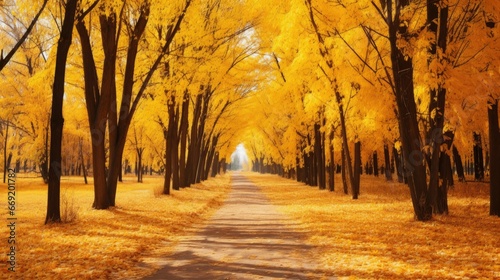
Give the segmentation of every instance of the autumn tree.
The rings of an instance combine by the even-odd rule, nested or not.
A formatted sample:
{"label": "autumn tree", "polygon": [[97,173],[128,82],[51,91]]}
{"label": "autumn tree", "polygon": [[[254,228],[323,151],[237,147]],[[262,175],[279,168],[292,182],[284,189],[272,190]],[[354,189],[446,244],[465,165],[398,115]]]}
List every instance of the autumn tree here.
{"label": "autumn tree", "polygon": [[[81,14],[77,22],[76,26],[80,39],[84,72],[85,86],[85,94],[92,144],[94,187],[95,192],[94,209],[104,209],[115,205],[116,192],[118,179],[120,172],[123,153],[131,120],[148,85],[161,62],[167,54],[173,39],[179,30],[191,2],[191,0],[178,2],[167,9],[159,8],[163,3],[140,2],[134,1],[130,2],[116,3],[107,0],[99,3],[95,13],[99,21],[101,41],[104,59],[102,63],[102,78],[98,78],[95,48],[92,47],[91,38],[98,34],[92,34],[90,28],[91,22],[86,22]],[[117,84],[117,66],[123,57],[123,79],[121,84]],[[110,144],[108,171],[106,175],[106,139]],[[142,54],[143,61],[137,63],[140,48],[145,50]],[[151,33],[158,35],[145,37],[146,30],[157,30]],[[122,44],[127,53],[123,56],[119,49]],[[121,89],[121,101],[119,102],[117,90]]]}
{"label": "autumn tree", "polygon": [[49,170],[48,199],[47,204],[47,213],[45,223],[61,222],[60,211],[60,187],[61,165],[61,148],[64,118],[63,117],[63,99],[64,95],[66,66],[68,54],[72,41],[72,36],[76,12],[79,0],[68,0],[65,6],[65,13],[57,49],[56,60],[56,64],[53,87],[52,109],[51,116],[50,161]]}
{"label": "autumn tree", "polygon": [[[0,71],[4,68],[28,37],[46,6],[49,0],[44,0],[41,6],[38,11],[29,24],[23,34],[19,37],[14,37],[15,43],[11,49],[4,57],[4,50],[2,47],[0,58]],[[3,14],[7,16],[5,19],[4,24],[11,27],[12,30],[17,29],[24,25],[22,22],[18,22],[17,17],[9,12],[11,6],[16,5],[15,1],[3,1],[0,5],[0,9],[7,12]]]}

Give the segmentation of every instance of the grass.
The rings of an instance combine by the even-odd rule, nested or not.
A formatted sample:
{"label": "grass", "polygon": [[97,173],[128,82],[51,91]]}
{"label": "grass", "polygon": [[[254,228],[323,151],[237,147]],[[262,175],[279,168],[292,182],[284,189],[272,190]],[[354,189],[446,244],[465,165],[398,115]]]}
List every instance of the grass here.
{"label": "grass", "polygon": [[274,176],[248,173],[249,178],[260,186],[263,191],[280,210],[303,225],[303,231],[307,238],[307,243],[317,246],[321,253],[318,257],[323,269],[330,271],[330,275],[344,279],[348,278],[363,279],[500,279],[500,218],[489,216],[489,185],[484,183],[458,183],[449,193],[449,215],[435,216],[430,222],[419,222],[414,220],[413,211],[407,187],[402,184],[387,182],[383,179],[363,175],[360,199],[352,200],[350,196],[343,194],[340,178],[336,178],[336,191],[332,193]]}
{"label": "grass", "polygon": [[[124,178],[125,183],[119,183],[117,195],[117,206],[109,210],[95,210],[91,207],[93,200],[93,188],[92,181],[85,185],[82,178],[74,177],[63,177],[61,210],[63,217],[68,222],[60,224],[44,225],[47,199],[47,186],[43,184],[39,178],[18,178],[16,185],[17,191],[16,256],[17,260],[15,273],[8,273],[6,262],[2,261],[0,279],[135,279],[152,273],[160,267],[156,260],[169,253],[179,236],[186,232],[192,225],[206,220],[221,204],[230,188],[230,175],[224,175],[179,191],[175,191],[169,196],[158,195],[164,180],[160,177],[144,177],[144,183],[136,183],[133,177]],[[7,216],[7,187],[0,190],[0,206],[4,214],[4,223]],[[7,226],[1,226],[0,236],[5,236],[1,252],[8,250],[7,238],[8,230]]]}

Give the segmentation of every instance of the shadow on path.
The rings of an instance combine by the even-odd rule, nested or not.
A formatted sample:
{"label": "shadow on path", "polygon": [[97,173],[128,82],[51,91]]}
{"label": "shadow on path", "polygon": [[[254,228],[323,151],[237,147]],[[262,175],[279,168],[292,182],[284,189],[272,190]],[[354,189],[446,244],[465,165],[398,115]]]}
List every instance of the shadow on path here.
{"label": "shadow on path", "polygon": [[324,272],[317,268],[311,252],[312,247],[303,244],[301,235],[293,228],[298,226],[279,213],[255,185],[239,174],[234,174],[232,180],[233,189],[224,204],[209,221],[196,235],[185,237],[176,247],[173,254],[165,257],[162,261],[166,265],[154,274],[144,279],[283,279],[319,279],[324,278]]}

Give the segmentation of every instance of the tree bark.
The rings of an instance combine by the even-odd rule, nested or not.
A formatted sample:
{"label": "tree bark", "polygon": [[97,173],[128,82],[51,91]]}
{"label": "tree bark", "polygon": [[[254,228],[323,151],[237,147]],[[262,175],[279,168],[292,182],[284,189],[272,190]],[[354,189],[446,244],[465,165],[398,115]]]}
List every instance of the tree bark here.
{"label": "tree bark", "polygon": [[459,180],[460,181],[465,182],[465,178],[464,169],[461,157],[456,146],[453,146],[452,150],[453,154],[453,160],[455,164],[456,170]]}
{"label": "tree bark", "polygon": [[346,167],[346,158],[344,148],[342,148],[341,155],[342,153],[341,174],[344,194],[348,195],[348,186],[346,172],[347,174]]}
{"label": "tree bark", "polygon": [[78,0],[68,0],[65,7],[65,13],[57,48],[56,61],[56,65],[54,77],[52,102],[51,125],[50,158],[48,192],[47,209],[45,224],[57,222],[61,222],[60,211],[60,187],[61,165],[61,149],[64,119],[63,116],[63,104],[65,83],[66,63],[69,50],[72,40],[72,35],[76,11]]}
{"label": "tree bark", "polygon": [[490,140],[489,146],[491,159],[490,162],[490,215],[495,215],[500,216],[500,131],[498,117],[498,100],[491,101],[490,99],[488,106],[489,141]]}
{"label": "tree bark", "polygon": [[480,134],[474,132],[473,134],[474,140],[474,172],[475,180],[478,181],[483,181],[484,177],[483,158],[482,140]]}
{"label": "tree bark", "polygon": [[[422,142],[420,137],[414,93],[413,78],[413,65],[412,58],[407,56],[403,52],[398,46],[397,41],[401,38],[409,36],[407,23],[400,20],[399,16],[393,17],[393,0],[387,2],[388,15],[389,37],[391,49],[392,72],[394,79],[396,100],[398,111],[399,130],[402,143],[403,164],[405,169],[405,177],[408,183],[411,195],[415,218],[420,221],[425,221],[431,219],[432,215],[432,209],[429,202],[427,190],[426,173],[422,152],[421,153]],[[400,0],[398,5],[395,6],[396,10],[395,14],[399,15],[401,11],[411,4],[409,0]]]}
{"label": "tree bark", "polygon": [[326,183],[324,163],[324,155],[323,146],[322,142],[324,142],[321,134],[320,127],[321,127],[319,123],[315,123],[314,125],[315,141],[314,143],[316,160],[316,175],[320,191],[321,190],[326,189]]}
{"label": "tree bark", "polygon": [[392,181],[391,163],[390,160],[389,149],[387,144],[384,144],[384,153],[385,175],[387,181]]}
{"label": "tree bark", "polygon": [[361,143],[358,141],[355,142],[354,161],[354,183],[352,189],[353,193],[352,194],[352,198],[354,199],[358,199],[359,195],[360,185],[360,172],[362,167],[361,164]]}
{"label": "tree bark", "polygon": [[335,132],[331,131],[329,137],[329,149],[330,155],[329,174],[329,191],[333,192],[335,189],[335,179],[334,181],[335,171],[334,152],[334,147],[333,143],[334,137],[334,133]]}
{"label": "tree bark", "polygon": [[182,104],[182,108],[179,131],[180,139],[179,138],[180,144],[179,169],[180,183],[181,187],[187,187],[189,184],[186,173],[186,163],[187,141],[187,137],[189,125],[189,94],[187,90],[186,90],[184,95]]}
{"label": "tree bark", "polygon": [[142,168],[143,170],[142,161],[142,157],[144,149],[144,148],[137,147],[136,149],[138,162],[138,166],[137,181],[138,182],[142,183],[143,181],[142,174],[143,176]]}
{"label": "tree bark", "polygon": [[165,170],[164,179],[163,194],[168,195],[170,194],[171,181],[172,167],[170,158],[171,154],[171,150],[170,152],[171,146],[169,142],[170,134],[170,133],[165,126],[162,125],[165,143],[165,161],[164,168]]}

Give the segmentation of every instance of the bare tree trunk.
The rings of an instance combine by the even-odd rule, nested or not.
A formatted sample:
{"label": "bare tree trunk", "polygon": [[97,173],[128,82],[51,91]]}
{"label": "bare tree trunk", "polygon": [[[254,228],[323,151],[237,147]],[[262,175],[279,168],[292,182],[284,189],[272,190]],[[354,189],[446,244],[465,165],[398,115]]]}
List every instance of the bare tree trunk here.
{"label": "bare tree trunk", "polygon": [[384,156],[385,172],[385,176],[387,181],[392,181],[391,162],[390,163],[389,149],[387,144],[384,144]]}
{"label": "bare tree trunk", "polygon": [[82,168],[84,180],[85,184],[88,184],[87,175],[84,158],[83,153],[83,140],[81,137],[79,140],[79,151],[81,163],[80,166],[81,170]]}
{"label": "bare tree trunk", "polygon": [[189,185],[187,178],[186,171],[186,163],[187,141],[187,137],[189,125],[189,93],[186,91],[184,95],[182,105],[182,109],[179,129],[180,129],[179,136],[180,134],[180,148],[179,165],[179,169],[180,183],[181,187],[185,187]]}
{"label": "bare tree trunk", "polygon": [[61,149],[64,119],[63,118],[63,102],[65,83],[66,63],[69,50],[72,40],[72,33],[75,20],[75,16],[78,0],[68,0],[65,7],[65,14],[58,44],[56,58],[56,66],[54,78],[52,102],[51,125],[50,158],[48,192],[47,209],[45,224],[57,222],[61,222],[60,211],[60,187],[61,165]]}
{"label": "bare tree trunk", "polygon": [[346,169],[346,160],[345,151],[343,147],[341,153],[342,154],[342,158],[341,173],[344,194],[348,194],[348,185],[346,173],[347,173]]}
{"label": "bare tree trunk", "polygon": [[488,106],[488,112],[489,134],[490,142],[489,144],[491,160],[490,161],[490,215],[495,215],[500,216],[500,131],[498,117],[498,100],[491,101],[490,99]]}
{"label": "bare tree trunk", "polygon": [[358,199],[359,195],[360,185],[360,172],[362,168],[361,163],[361,143],[358,141],[355,142],[355,146],[354,157],[355,157],[354,162],[354,180],[352,190],[353,191],[352,196],[353,199]]}
{"label": "bare tree trunk", "polygon": [[[399,128],[402,145],[403,163],[405,170],[404,174],[409,186],[415,215],[416,219],[420,221],[429,220],[432,216],[432,209],[429,202],[428,196],[425,167],[421,150],[422,144],[419,131],[413,83],[413,63],[412,58],[404,54],[403,50],[399,49],[397,42],[401,37],[409,36],[407,22],[402,21],[399,17],[400,12],[410,5],[410,0],[400,0],[397,5],[393,5],[393,0],[387,1],[387,19],[389,30],[389,36],[391,51],[392,72],[394,80],[396,100],[398,111]],[[394,7],[397,11],[392,11]]]}
{"label": "bare tree trunk", "polygon": [[335,170],[334,151],[334,147],[333,143],[334,137],[334,133],[335,132],[331,131],[329,137],[329,145],[330,159],[329,172],[330,176],[329,181],[329,191],[333,192],[335,189],[335,182],[334,178],[335,174]]}
{"label": "bare tree trunk", "polygon": [[481,135],[477,133],[473,132],[474,142],[474,170],[475,180],[478,181],[483,181],[484,179],[483,155],[482,142]]}

